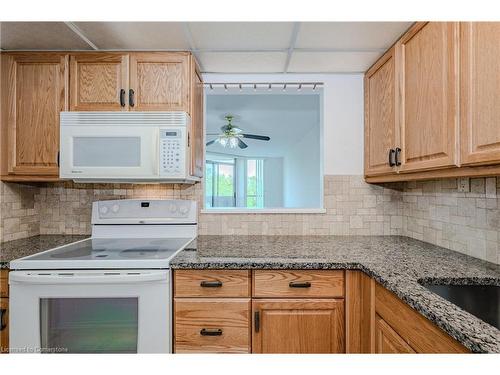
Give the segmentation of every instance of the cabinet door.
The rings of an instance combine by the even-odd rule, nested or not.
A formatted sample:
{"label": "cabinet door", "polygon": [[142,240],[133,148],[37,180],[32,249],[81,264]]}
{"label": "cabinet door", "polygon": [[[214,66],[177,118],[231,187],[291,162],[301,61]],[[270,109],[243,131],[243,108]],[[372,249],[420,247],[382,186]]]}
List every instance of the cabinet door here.
{"label": "cabinet door", "polygon": [[192,92],[191,128],[191,175],[198,177],[203,177],[204,147],[204,95],[203,82],[200,74],[196,69],[193,75]]}
{"label": "cabinet door", "polygon": [[9,348],[9,333],[8,328],[9,323],[8,318],[8,305],[9,301],[8,298],[0,298],[0,354],[7,353]]}
{"label": "cabinet door", "polygon": [[70,83],[71,91],[70,98],[71,102],[70,111],[118,111],[127,109],[128,81],[128,56],[121,54],[97,53],[91,53],[89,54],[81,54],[71,55],[70,60]]}
{"label": "cabinet door", "polygon": [[461,33],[460,46],[461,110],[461,161],[463,165],[478,164],[500,163],[500,29],[500,22],[467,22],[460,25]]}
{"label": "cabinet door", "polygon": [[253,314],[252,352],[257,353],[341,353],[345,352],[344,345],[344,299],[279,299],[259,300],[252,300]]}
{"label": "cabinet door", "polygon": [[8,173],[18,175],[53,175],[58,176],[59,124],[60,111],[67,110],[67,86],[68,68],[67,55],[51,53],[27,53],[9,55],[7,78],[8,113],[7,117],[9,140],[9,158]]}
{"label": "cabinet door", "polygon": [[[396,90],[395,82],[396,72],[396,67],[395,48],[391,48],[376,64],[367,71],[364,82],[365,86],[365,175],[369,176],[373,175],[384,174],[395,172],[395,167],[389,165],[389,154],[390,150],[395,149],[399,142],[399,130],[397,121]],[[393,153],[390,157],[394,159],[395,155]]]}
{"label": "cabinet door", "polygon": [[167,52],[165,53],[135,53],[130,55],[130,88],[132,95],[130,106],[130,110],[141,111],[190,111],[189,102],[189,93],[190,83],[189,68],[190,54],[181,52]]}
{"label": "cabinet door", "polygon": [[403,338],[398,335],[384,320],[377,315],[376,317],[375,330],[375,349],[376,353],[381,354],[411,353],[415,353],[415,351],[411,348],[409,344],[405,342]]}
{"label": "cabinet door", "polygon": [[458,126],[457,111],[458,94],[457,65],[458,23],[431,22],[415,24],[401,39],[397,46],[401,55],[401,70],[400,74],[401,96],[401,147],[402,151],[400,171],[408,171],[432,169],[456,165],[457,149],[457,130]]}

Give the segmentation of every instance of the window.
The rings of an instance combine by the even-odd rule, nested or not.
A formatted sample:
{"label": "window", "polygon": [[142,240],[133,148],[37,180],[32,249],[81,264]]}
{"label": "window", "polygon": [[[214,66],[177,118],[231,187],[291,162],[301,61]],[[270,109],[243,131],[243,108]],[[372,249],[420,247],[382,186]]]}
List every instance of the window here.
{"label": "window", "polygon": [[235,207],[235,170],[234,163],[217,161],[211,161],[207,160],[206,165],[206,207]]}
{"label": "window", "polygon": [[270,90],[268,84],[263,90],[253,87],[246,89],[237,85],[227,87],[206,90],[206,147],[205,208],[258,210],[263,209],[290,209],[321,210],[323,205],[323,148],[321,140],[322,126],[322,89],[286,89]]}
{"label": "window", "polygon": [[246,163],[246,208],[264,208],[264,202],[263,189],[264,185],[263,176],[263,160],[253,159],[249,159]]}
{"label": "window", "polygon": [[[218,208],[225,207],[256,208],[264,208],[264,202],[263,159],[250,159],[235,157],[234,159],[225,161],[217,160],[206,160],[205,197],[205,201],[206,207]],[[212,159],[216,159],[216,156],[211,156]]]}

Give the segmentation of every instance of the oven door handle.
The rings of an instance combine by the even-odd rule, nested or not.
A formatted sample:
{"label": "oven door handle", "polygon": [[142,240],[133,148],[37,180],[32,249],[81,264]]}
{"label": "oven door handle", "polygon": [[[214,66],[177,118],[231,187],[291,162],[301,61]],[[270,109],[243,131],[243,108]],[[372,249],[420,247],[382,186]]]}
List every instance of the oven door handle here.
{"label": "oven door handle", "polygon": [[80,272],[76,271],[58,272],[44,272],[42,271],[34,272],[14,271],[9,274],[9,281],[17,283],[40,284],[118,284],[165,281],[169,282],[168,271],[139,271],[95,272]]}

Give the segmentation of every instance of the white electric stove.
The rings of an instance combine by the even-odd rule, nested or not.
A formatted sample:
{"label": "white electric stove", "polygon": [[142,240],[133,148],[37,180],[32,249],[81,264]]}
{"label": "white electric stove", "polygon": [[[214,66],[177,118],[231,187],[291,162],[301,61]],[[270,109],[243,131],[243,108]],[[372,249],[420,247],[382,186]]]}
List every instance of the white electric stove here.
{"label": "white electric stove", "polygon": [[9,264],[13,271],[9,273],[10,295],[10,352],[103,353],[171,353],[171,277],[169,269],[169,261],[197,236],[197,202],[184,200],[113,200],[94,202],[92,209],[92,238],[86,239],[13,261]]}

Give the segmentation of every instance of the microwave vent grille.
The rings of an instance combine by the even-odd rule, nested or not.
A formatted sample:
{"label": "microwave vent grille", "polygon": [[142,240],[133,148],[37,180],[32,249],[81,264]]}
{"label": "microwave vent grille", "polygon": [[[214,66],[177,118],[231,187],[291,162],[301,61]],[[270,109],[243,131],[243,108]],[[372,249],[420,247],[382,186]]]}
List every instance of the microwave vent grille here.
{"label": "microwave vent grille", "polygon": [[110,125],[135,126],[139,125],[150,126],[187,126],[190,120],[189,116],[186,112],[174,111],[169,112],[61,112],[61,126]]}

